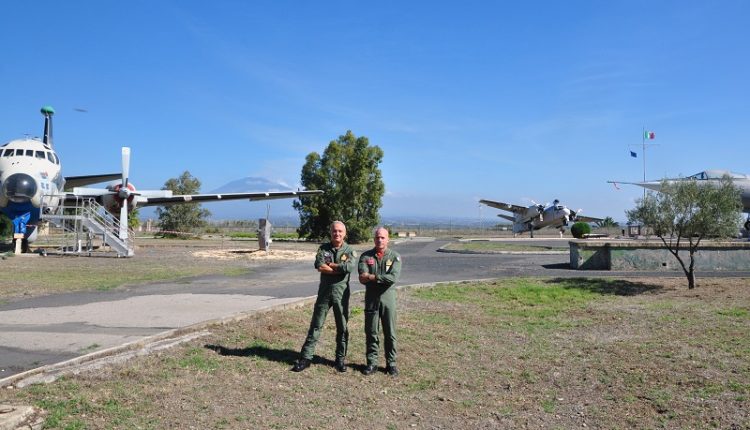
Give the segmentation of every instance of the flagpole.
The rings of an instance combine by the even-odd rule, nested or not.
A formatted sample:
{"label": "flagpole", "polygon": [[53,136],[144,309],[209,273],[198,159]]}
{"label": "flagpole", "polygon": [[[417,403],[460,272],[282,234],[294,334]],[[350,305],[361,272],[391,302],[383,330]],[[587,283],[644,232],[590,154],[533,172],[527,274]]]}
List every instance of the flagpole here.
{"label": "flagpole", "polygon": [[[645,126],[643,126],[642,135],[642,147],[643,169],[643,181],[645,184],[646,180],[646,160],[645,139]],[[646,193],[646,189],[644,186],[643,191],[643,198],[645,202]]]}

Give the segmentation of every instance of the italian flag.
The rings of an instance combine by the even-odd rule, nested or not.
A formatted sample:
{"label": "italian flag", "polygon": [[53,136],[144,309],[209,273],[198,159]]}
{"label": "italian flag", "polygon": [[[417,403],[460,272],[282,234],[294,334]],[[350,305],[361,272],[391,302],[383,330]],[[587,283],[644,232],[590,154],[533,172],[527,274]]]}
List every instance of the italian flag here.
{"label": "italian flag", "polygon": [[644,139],[648,140],[652,140],[655,139],[655,132],[651,131],[645,131],[644,134]]}

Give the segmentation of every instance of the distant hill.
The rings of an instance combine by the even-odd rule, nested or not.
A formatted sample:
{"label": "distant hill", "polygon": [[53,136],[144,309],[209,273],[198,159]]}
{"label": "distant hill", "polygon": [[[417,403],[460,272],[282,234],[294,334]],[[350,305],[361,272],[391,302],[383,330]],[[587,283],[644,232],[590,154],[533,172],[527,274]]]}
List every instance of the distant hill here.
{"label": "distant hill", "polygon": [[[277,200],[257,201],[252,202],[245,200],[205,203],[201,205],[211,212],[210,220],[240,220],[265,218],[268,210],[272,222],[277,221],[287,223],[298,219],[298,213],[292,207],[293,199],[281,199]],[[244,192],[285,191],[290,191],[294,189],[283,183],[276,182],[260,177],[246,177],[231,181],[213,190],[200,192],[208,194]],[[140,209],[140,219],[156,218],[155,207],[148,207]]]}
{"label": "distant hill", "polygon": [[[475,217],[453,216],[445,213],[452,206],[460,206],[460,202],[447,204],[441,200],[431,206],[427,200],[413,197],[398,199],[386,195],[383,200],[384,205],[381,211],[382,223],[395,226],[418,225],[433,225],[458,226],[491,225],[505,222],[488,214],[481,220]],[[266,217],[267,210],[273,223],[279,225],[298,224],[300,215],[292,206],[293,199],[272,200],[251,202],[244,200],[205,203],[201,205],[211,212],[210,220],[218,221],[227,220],[255,220]],[[291,191],[295,189],[286,184],[259,177],[246,177],[231,181],[217,188],[201,193],[225,193],[279,191]],[[140,219],[156,218],[155,209],[151,207],[140,208]]]}
{"label": "distant hill", "polygon": [[271,181],[265,178],[257,177],[246,177],[232,181],[220,187],[210,191],[207,193],[227,193],[242,192],[265,191],[290,191],[294,189],[285,184],[278,182]]}
{"label": "distant hill", "polygon": [[[217,220],[255,219],[265,218],[267,210],[269,210],[271,222],[279,218],[299,218],[292,206],[293,199],[280,199],[278,200],[256,201],[252,202],[240,200],[236,201],[209,203],[202,205],[212,213],[211,220]],[[257,192],[272,191],[289,191],[294,190],[286,184],[269,180],[261,177],[246,177],[231,181],[206,193],[214,193]]]}

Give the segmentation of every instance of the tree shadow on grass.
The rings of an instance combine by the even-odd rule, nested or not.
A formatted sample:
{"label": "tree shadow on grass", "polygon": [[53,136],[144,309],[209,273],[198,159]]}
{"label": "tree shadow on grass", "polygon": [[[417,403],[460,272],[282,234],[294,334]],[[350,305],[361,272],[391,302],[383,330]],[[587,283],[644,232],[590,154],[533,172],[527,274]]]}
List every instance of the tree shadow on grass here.
{"label": "tree shadow on grass", "polygon": [[[255,346],[244,348],[227,348],[220,345],[207,344],[203,346],[223,356],[248,357],[258,357],[270,361],[288,364],[292,366],[300,356],[299,351],[287,349],[277,349],[264,346]],[[312,360],[312,364],[324,365],[332,367],[335,365],[335,361],[318,356],[314,356]]]}
{"label": "tree shadow on grass", "polygon": [[551,284],[559,284],[566,288],[584,290],[604,295],[633,296],[643,294],[654,294],[663,291],[664,287],[659,285],[649,283],[619,279],[595,278],[578,277],[572,278],[565,278],[558,277],[546,281]]}

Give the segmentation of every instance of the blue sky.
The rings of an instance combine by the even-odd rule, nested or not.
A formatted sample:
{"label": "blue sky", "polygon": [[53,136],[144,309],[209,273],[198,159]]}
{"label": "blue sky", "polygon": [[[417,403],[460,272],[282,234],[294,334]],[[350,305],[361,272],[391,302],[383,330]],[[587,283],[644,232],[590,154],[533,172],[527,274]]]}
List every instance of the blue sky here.
{"label": "blue sky", "polygon": [[647,149],[647,178],[688,175],[710,167],[750,173],[745,157],[750,131],[750,48],[750,1],[565,1],[510,2],[498,1],[387,2],[185,1],[44,1],[4,3],[0,8],[1,64],[0,141],[42,133],[41,105],[55,107],[54,139],[67,175],[119,171],[120,146],[132,147],[131,177],[137,188],[160,188],[165,180],[188,170],[202,181],[204,192],[245,176],[259,176],[297,186],[304,157],[349,130],[366,137],[386,153],[381,167],[387,191],[383,215],[495,218],[496,210],[477,206],[480,197],[524,205],[556,199],[591,216],[611,216],[619,221],[642,193],[641,188],[609,185],[605,181],[642,179],[641,136],[643,128],[656,132],[655,146]]}

